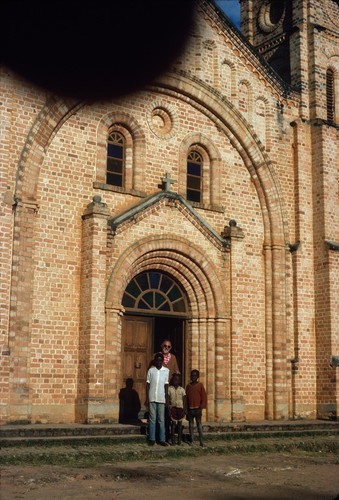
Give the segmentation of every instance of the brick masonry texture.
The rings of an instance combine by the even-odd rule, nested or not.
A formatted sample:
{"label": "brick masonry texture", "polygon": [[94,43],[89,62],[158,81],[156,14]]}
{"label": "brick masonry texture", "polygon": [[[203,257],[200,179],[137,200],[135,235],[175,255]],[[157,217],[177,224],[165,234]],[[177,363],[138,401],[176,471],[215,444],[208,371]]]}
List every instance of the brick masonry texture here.
{"label": "brick masonry texture", "polygon": [[[209,1],[198,0],[196,22],[184,53],[168,72],[141,91],[111,101],[88,103],[47,95],[3,68],[0,72],[0,158],[1,180],[0,229],[1,242],[0,323],[1,370],[0,387],[0,422],[114,422],[119,419],[119,389],[124,386],[125,310],[121,303],[127,284],[141,272],[157,271],[171,276],[182,288],[188,305],[182,331],[183,385],[188,381],[190,369],[198,368],[208,393],[208,408],[204,418],[213,421],[337,418],[339,401],[338,369],[330,364],[332,357],[339,356],[338,306],[338,254],[339,240],[338,209],[339,25],[339,6],[334,0],[281,2],[286,6],[276,14],[273,1],[241,1],[242,25],[248,43]],[[193,147],[203,160],[202,199],[189,209],[181,199],[163,198],[144,208],[146,198],[159,192],[166,171],[174,182],[170,190],[186,199],[186,156]],[[112,129],[125,137],[125,182],[123,188],[106,185],[107,136]],[[290,69],[290,82],[283,81],[268,65],[288,39],[285,59]],[[335,121],[327,121],[326,69],[334,71]],[[133,215],[113,229],[109,221],[132,209]]]}

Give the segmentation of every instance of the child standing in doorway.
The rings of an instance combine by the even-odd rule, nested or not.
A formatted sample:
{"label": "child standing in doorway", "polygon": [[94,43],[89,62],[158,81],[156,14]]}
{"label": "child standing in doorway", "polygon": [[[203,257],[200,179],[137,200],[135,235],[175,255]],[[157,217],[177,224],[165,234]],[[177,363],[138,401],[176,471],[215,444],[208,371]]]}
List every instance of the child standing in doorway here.
{"label": "child standing in doorway", "polygon": [[168,446],[168,445],[165,439],[165,408],[168,402],[169,369],[162,366],[164,358],[162,353],[157,353],[154,358],[153,366],[147,371],[146,390],[146,406],[149,407],[149,424],[148,428],[149,432],[148,441],[148,445],[154,445],[156,441],[156,427],[159,426],[159,444],[162,446]]}
{"label": "child standing in doorway", "polygon": [[178,434],[178,440],[177,442],[180,446],[182,439],[182,422],[184,417],[186,413],[186,396],[185,389],[180,386],[180,374],[173,374],[170,385],[168,390],[169,406],[169,410],[171,425],[170,423],[171,444],[174,445],[175,443],[175,433],[176,427]]}
{"label": "child standing in doorway", "polygon": [[187,409],[187,416],[189,423],[189,428],[191,443],[194,444],[194,421],[195,419],[199,435],[200,446],[204,447],[202,425],[201,420],[202,414],[202,410],[206,408],[207,404],[207,396],[206,391],[203,384],[198,381],[200,373],[195,369],[191,371],[191,379],[190,383],[186,386]]}

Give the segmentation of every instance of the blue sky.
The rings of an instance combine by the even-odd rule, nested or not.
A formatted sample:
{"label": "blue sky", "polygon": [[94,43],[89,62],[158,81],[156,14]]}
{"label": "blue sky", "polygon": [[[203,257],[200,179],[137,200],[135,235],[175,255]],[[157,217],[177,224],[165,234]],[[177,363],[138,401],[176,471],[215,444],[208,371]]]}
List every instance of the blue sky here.
{"label": "blue sky", "polygon": [[240,5],[239,0],[215,0],[215,2],[219,7],[230,19],[239,29],[240,26]]}

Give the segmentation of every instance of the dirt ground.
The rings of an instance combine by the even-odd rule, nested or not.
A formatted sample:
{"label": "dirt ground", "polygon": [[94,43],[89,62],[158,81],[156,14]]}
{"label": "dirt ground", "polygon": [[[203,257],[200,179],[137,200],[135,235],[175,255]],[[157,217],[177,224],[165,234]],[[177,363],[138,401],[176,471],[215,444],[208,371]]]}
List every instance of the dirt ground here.
{"label": "dirt ground", "polygon": [[155,499],[162,500],[225,499],[322,499],[331,500],[339,498],[339,457],[332,454],[309,454],[301,452],[296,454],[280,453],[213,455],[175,459],[161,458],[145,461],[118,463],[108,463],[89,468],[72,468],[57,466],[3,466],[1,473],[1,500],[23,499],[32,500],[102,499],[113,500]]}

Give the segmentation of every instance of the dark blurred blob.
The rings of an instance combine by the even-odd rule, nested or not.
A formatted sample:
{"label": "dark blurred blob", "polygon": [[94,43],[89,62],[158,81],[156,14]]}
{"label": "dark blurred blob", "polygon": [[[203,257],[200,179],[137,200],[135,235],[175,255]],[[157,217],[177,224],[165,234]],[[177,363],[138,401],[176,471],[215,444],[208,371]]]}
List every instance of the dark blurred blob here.
{"label": "dark blurred blob", "polygon": [[114,98],[131,92],[140,88],[168,69],[184,48],[193,22],[195,0],[148,0],[74,1],[0,0],[0,61],[2,65],[13,70],[35,84],[61,96],[92,100]]}

